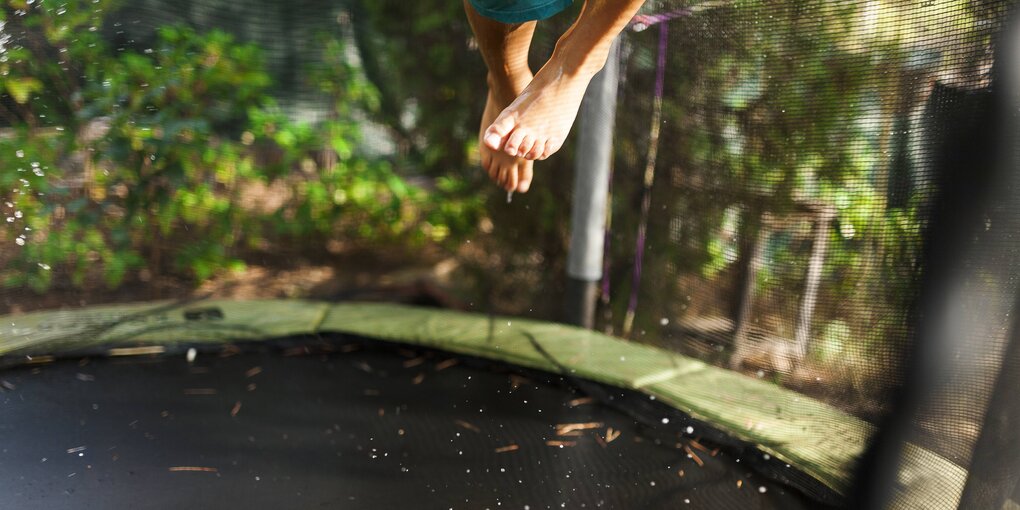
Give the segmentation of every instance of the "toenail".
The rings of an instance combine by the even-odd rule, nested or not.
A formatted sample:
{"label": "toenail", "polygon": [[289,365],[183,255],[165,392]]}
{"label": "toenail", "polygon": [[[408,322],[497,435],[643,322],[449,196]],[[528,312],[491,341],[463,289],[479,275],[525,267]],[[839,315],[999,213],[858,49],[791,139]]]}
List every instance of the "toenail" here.
{"label": "toenail", "polygon": [[501,138],[497,134],[493,133],[485,137],[485,143],[491,147],[498,148]]}

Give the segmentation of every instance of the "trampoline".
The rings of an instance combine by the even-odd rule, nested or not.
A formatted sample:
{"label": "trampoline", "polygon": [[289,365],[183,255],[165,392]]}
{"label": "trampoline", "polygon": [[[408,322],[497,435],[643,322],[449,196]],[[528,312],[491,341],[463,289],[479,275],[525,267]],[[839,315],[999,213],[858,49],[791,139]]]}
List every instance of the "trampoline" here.
{"label": "trampoline", "polygon": [[[1020,324],[1020,31],[1012,0],[648,0],[611,46],[605,67],[592,79],[564,148],[536,164],[532,187],[509,195],[480,170],[479,117],[488,110],[481,50],[460,2],[449,0],[73,0],[10,0],[0,11],[0,503],[11,509],[144,508],[547,509],[1020,510]],[[539,23],[526,62],[538,70],[585,2]]]}
{"label": "trampoline", "polygon": [[[28,314],[4,320],[2,353],[5,366],[2,431],[14,440],[4,449],[7,489],[25,508],[71,508],[96,500],[127,507],[230,502],[243,501],[256,507],[338,505],[357,508],[405,507],[420,497],[437,508],[546,507],[665,508],[677,507],[818,508],[839,504],[851,478],[851,471],[870,426],[831,407],[774,386],[657,349],[558,324],[389,304],[286,301],[163,303]],[[965,475],[938,456],[916,448],[908,458],[918,479]],[[909,491],[904,496],[922,501],[931,493]]]}
{"label": "trampoline", "polygon": [[[313,508],[713,508],[720,503],[742,508],[819,508],[794,489],[761,476],[753,469],[752,450],[724,452],[695,433],[693,423],[664,405],[655,406],[661,422],[656,431],[546,375],[410,346],[344,337],[319,336],[256,344],[230,344],[228,348],[197,344],[200,354],[189,364],[184,344],[158,355],[69,359],[5,373],[2,433],[19,439],[4,445],[2,471],[7,504],[17,508]],[[604,388],[614,401],[641,398],[631,393]]]}

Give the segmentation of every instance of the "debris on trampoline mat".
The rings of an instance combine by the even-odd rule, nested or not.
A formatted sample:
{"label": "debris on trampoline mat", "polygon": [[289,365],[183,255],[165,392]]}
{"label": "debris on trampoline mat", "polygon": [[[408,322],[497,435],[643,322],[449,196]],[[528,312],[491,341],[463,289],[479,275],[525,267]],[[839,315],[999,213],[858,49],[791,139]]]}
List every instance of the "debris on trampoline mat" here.
{"label": "debris on trampoline mat", "polygon": [[[682,425],[650,435],[631,418],[539,373],[536,378],[504,367],[473,366],[447,354],[387,346],[369,341],[326,343],[312,341],[281,346],[256,346],[201,352],[191,364],[180,354],[68,359],[20,368],[3,375],[9,390],[3,392],[4,432],[20,439],[6,445],[0,485],[11,508],[179,508],[197,501],[216,508],[408,508],[426,500],[431,508],[677,508],[710,508],[721,502],[740,508],[813,508],[803,496],[756,473],[749,465],[683,431]],[[662,414],[674,416],[663,404]]]}

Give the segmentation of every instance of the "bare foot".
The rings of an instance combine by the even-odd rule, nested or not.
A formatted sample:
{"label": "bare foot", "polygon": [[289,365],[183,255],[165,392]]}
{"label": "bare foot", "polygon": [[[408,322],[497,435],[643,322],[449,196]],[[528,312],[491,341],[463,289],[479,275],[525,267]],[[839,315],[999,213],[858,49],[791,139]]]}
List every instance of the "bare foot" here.
{"label": "bare foot", "polygon": [[533,161],[513,156],[497,149],[492,149],[481,140],[486,128],[496,120],[501,110],[511,103],[531,79],[530,72],[517,86],[506,84],[501,85],[490,79],[489,83],[490,87],[485,108],[481,122],[479,147],[481,164],[492,180],[505,190],[523,193],[529,191],[533,176]]}
{"label": "bare foot", "polygon": [[482,144],[493,151],[501,151],[507,155],[534,160],[545,159],[560,149],[575,119],[586,88],[597,70],[602,67],[569,65],[566,58],[554,54],[520,95],[501,112],[482,134]]}

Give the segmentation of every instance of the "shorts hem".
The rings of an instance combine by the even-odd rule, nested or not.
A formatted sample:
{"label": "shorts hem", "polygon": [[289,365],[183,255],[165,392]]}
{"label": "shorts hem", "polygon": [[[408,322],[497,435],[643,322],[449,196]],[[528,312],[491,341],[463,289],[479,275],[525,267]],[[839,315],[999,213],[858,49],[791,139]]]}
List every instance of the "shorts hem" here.
{"label": "shorts hem", "polygon": [[553,0],[537,6],[534,6],[519,10],[503,10],[489,9],[479,5],[475,0],[470,0],[472,7],[481,15],[499,22],[507,24],[513,24],[546,19],[560,13],[571,5],[573,0]]}

